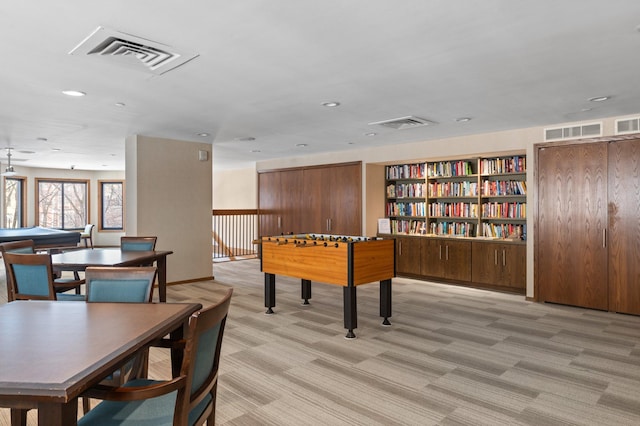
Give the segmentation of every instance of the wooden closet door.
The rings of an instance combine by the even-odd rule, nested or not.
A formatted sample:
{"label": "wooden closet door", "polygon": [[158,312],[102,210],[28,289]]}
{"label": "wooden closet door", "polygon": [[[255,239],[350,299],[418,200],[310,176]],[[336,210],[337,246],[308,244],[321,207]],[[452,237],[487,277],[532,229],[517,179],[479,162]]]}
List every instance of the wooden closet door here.
{"label": "wooden closet door", "polygon": [[632,314],[640,314],[640,139],[633,140],[612,142],[609,146],[609,229],[608,241],[610,306],[608,310]]}
{"label": "wooden closet door", "polygon": [[608,295],[607,250],[603,240],[607,225],[607,142],[539,148],[537,161],[538,175],[538,222],[535,234],[536,244],[536,288],[539,300],[604,310],[608,309]]}

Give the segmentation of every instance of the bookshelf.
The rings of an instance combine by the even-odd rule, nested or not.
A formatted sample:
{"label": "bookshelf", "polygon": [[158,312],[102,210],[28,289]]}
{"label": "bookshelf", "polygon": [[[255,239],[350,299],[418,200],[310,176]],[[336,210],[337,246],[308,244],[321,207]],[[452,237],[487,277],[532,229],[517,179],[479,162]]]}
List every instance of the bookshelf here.
{"label": "bookshelf", "polygon": [[433,236],[477,237],[517,240],[526,240],[526,155],[505,155],[394,165],[386,166],[386,216],[390,218],[392,234],[419,234]]}
{"label": "bookshelf", "polygon": [[426,163],[415,163],[411,164],[386,166],[386,215],[390,220],[392,234],[421,234],[426,233],[425,223],[426,215],[426,186],[425,179]]}

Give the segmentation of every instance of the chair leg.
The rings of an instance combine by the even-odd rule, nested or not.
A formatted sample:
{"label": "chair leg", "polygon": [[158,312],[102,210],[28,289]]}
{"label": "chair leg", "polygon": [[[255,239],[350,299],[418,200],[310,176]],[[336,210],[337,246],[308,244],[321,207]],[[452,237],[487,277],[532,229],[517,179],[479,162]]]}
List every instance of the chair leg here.
{"label": "chair leg", "polygon": [[82,404],[83,414],[87,414],[90,410],[91,409],[90,404],[90,398],[86,397],[82,397]]}

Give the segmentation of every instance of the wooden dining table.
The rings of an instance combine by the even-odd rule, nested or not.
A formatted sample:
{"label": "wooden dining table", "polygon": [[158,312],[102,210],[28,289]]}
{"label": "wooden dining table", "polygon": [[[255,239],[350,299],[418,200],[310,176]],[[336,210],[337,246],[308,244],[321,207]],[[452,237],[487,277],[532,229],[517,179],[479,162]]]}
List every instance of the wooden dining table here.
{"label": "wooden dining table", "polygon": [[203,307],[198,303],[91,303],[72,301],[15,301],[0,306],[0,407],[11,408],[11,425],[25,425],[27,409],[38,408],[38,424],[52,426],[76,425],[77,421],[78,398],[84,391],[97,384],[135,354],[146,348],[157,339],[169,334],[180,339],[191,314]]}
{"label": "wooden dining table", "polygon": [[117,266],[139,266],[155,262],[158,270],[158,285],[159,301],[166,302],[167,271],[166,266],[166,257],[174,252],[170,251],[124,251],[118,248],[97,248],[95,249],[87,248],[83,249],[66,251],[51,255],[53,270],[58,272],[67,271],[84,271],[87,267],[94,266],[104,266],[108,267]]}

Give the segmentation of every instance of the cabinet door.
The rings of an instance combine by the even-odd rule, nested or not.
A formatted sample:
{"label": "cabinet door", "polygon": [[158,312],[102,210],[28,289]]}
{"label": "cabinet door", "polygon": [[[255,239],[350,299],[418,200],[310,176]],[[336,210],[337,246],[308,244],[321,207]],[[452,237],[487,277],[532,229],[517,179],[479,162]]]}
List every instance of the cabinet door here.
{"label": "cabinet door", "polygon": [[280,172],[263,172],[258,175],[258,202],[260,215],[259,218],[259,236],[281,235],[281,224],[282,220],[281,215],[281,185]]}
{"label": "cabinet door", "polygon": [[471,242],[467,241],[462,241],[442,240],[444,255],[444,277],[448,279],[463,281],[471,281]]}
{"label": "cabinet door", "polygon": [[500,281],[498,252],[499,248],[498,244],[491,243],[473,242],[472,245],[472,278],[473,282],[485,284],[497,285],[496,283]]}
{"label": "cabinet door", "polygon": [[501,260],[500,277],[498,285],[515,288],[526,289],[526,246],[513,244],[503,244],[498,249],[498,255],[499,263]]}
{"label": "cabinet door", "polygon": [[301,225],[301,218],[306,207],[302,201],[304,200],[303,193],[303,170],[294,169],[279,172],[280,176],[280,185],[279,189],[280,195],[280,232],[286,234],[296,234],[305,232]]}
{"label": "cabinet door", "polygon": [[604,310],[608,308],[607,251],[602,242],[607,225],[607,143],[590,143],[540,148],[538,152],[538,226],[535,233],[536,243],[536,286],[539,300]]}
{"label": "cabinet door", "polygon": [[639,219],[640,205],[640,140],[623,141],[613,142],[609,145],[609,232],[607,239],[609,266],[609,310],[632,314],[640,315],[640,223]]}
{"label": "cabinet door", "polygon": [[422,238],[396,237],[396,274],[421,275],[421,242]]}
{"label": "cabinet door", "polygon": [[445,278],[444,261],[444,248],[442,244],[442,240],[433,238],[424,238],[422,245],[422,259],[421,266],[422,264],[421,274],[426,276],[438,278]]}

